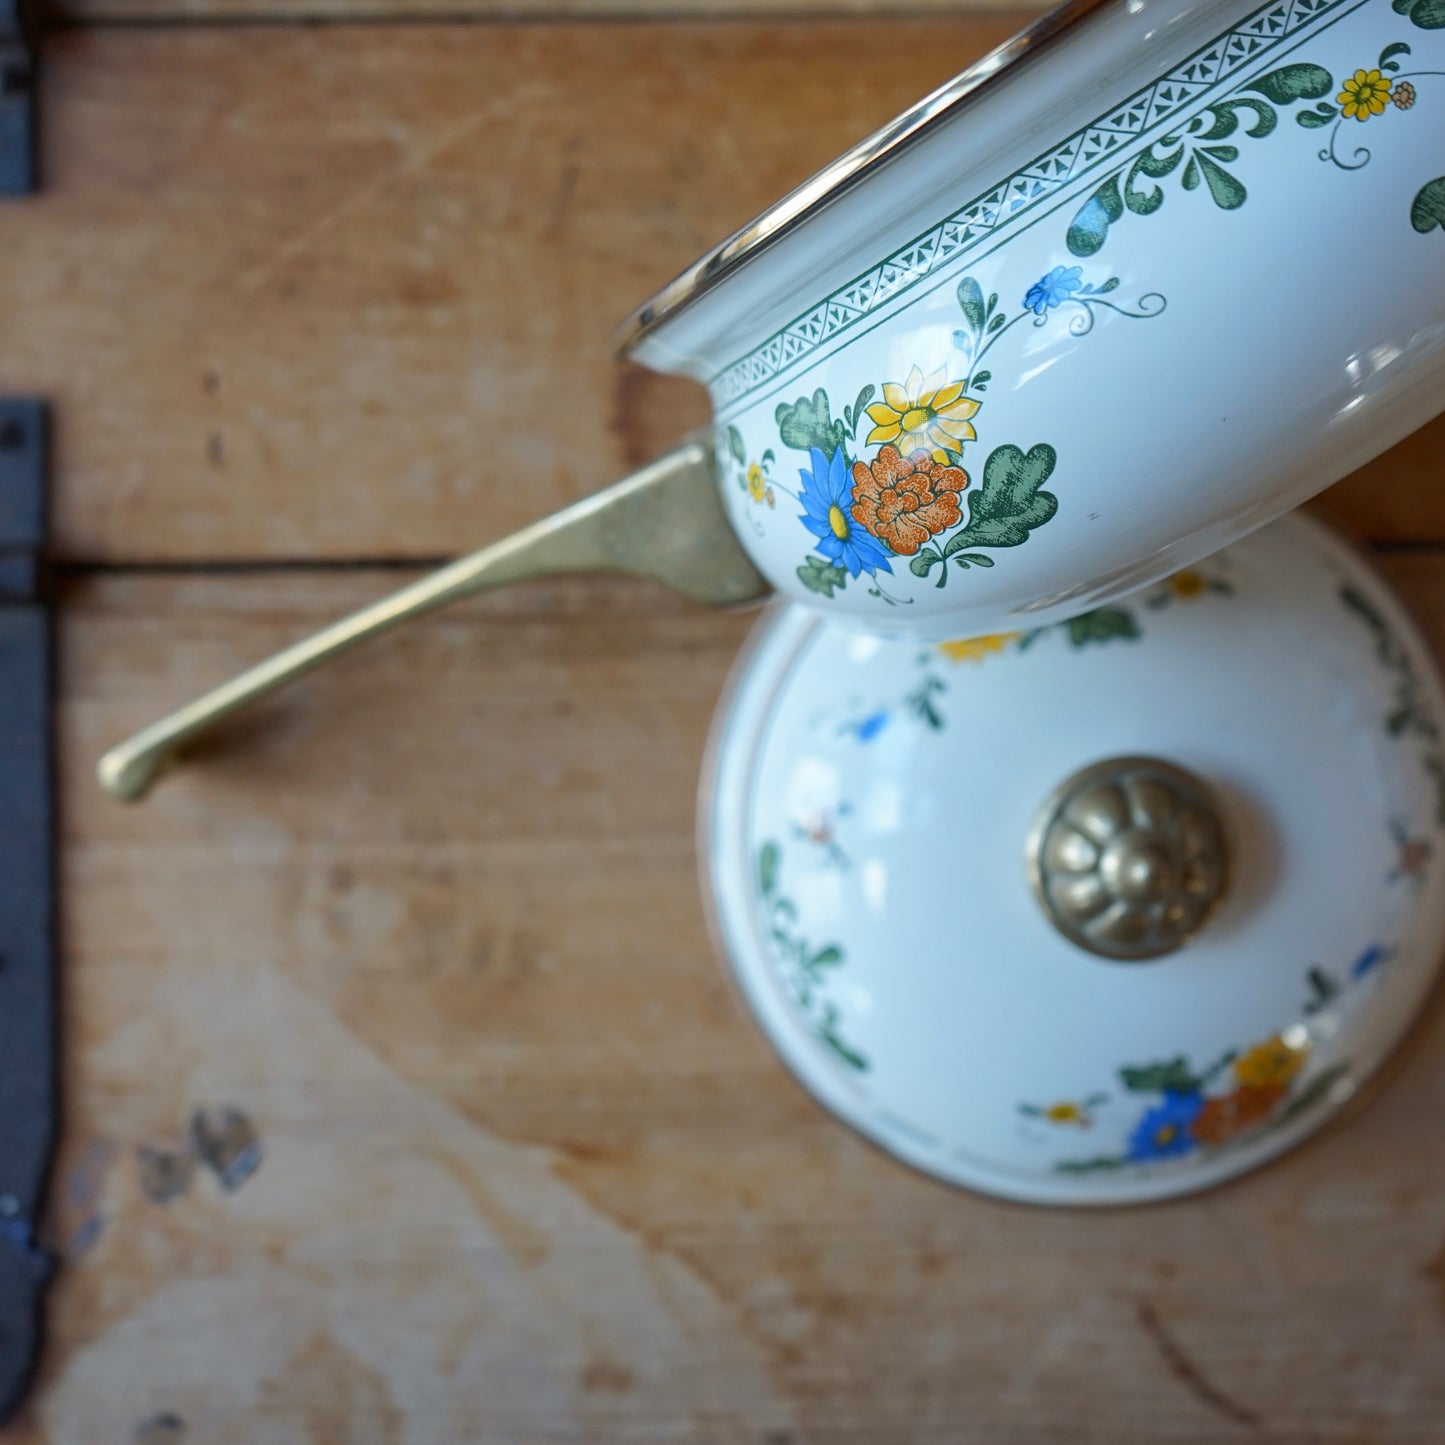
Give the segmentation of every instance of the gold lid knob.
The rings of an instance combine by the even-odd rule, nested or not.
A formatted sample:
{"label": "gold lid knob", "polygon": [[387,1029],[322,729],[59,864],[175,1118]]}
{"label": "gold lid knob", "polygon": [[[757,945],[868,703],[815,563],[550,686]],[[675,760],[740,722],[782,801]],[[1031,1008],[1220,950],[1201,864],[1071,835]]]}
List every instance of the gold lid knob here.
{"label": "gold lid knob", "polygon": [[1228,852],[1218,804],[1208,787],[1190,772],[1160,760],[1126,756],[1095,764],[1070,777],[1044,804],[1029,835],[1027,855],[1031,885],[1048,918],[1063,935],[1089,952],[1120,961],[1145,961],[1171,953],[1194,938],[1220,903],[1228,882]]}

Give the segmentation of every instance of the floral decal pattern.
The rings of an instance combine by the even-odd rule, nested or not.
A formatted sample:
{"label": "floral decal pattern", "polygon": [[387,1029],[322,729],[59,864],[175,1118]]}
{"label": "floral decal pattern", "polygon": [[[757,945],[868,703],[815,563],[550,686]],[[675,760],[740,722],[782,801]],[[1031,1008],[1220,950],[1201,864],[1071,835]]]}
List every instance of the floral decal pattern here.
{"label": "floral decal pattern", "polygon": [[829,996],[829,975],[845,963],[843,948],[833,943],[816,949],[796,932],[798,917],[796,905],[780,890],[781,849],[776,842],[767,842],[760,850],[758,860],[758,885],[768,931],[786,992],[811,1032],[835,1060],[853,1072],[866,1073],[870,1066],[868,1059],[844,1039],[839,1029],[840,1010]]}
{"label": "floral decal pattern", "polygon": [[[1319,158],[1346,170],[1357,170],[1368,163],[1372,154],[1366,146],[1357,146],[1346,159],[1339,153],[1340,140],[1356,133],[1355,126],[1385,115],[1389,107],[1401,113],[1413,109],[1419,96],[1414,81],[1445,75],[1443,71],[1421,70],[1402,72],[1403,59],[1411,54],[1411,46],[1400,41],[1386,45],[1372,66],[1362,67],[1341,81],[1337,95],[1296,116],[1299,123],[1309,128],[1330,127],[1327,144],[1319,151]],[[1431,197],[1445,186],[1445,177],[1427,184],[1413,199],[1411,214],[1412,226],[1423,234],[1437,224],[1445,224],[1445,210],[1432,203]]]}
{"label": "floral decal pattern", "polygon": [[[1054,1166],[1059,1172],[1075,1174],[1115,1170],[1224,1149],[1241,1142],[1254,1142],[1323,1102],[1350,1065],[1338,1061],[1306,1077],[1314,1045],[1308,1024],[1297,1023],[1237,1050],[1229,1050],[1200,1069],[1185,1054],[1146,1064],[1123,1065],[1117,1075],[1122,1101],[1140,1100],[1140,1110],[1127,1128],[1121,1151],[1059,1161]],[[1350,991],[1361,988],[1392,955],[1392,950],[1372,944],[1341,978],[1317,966],[1308,970],[1304,1018],[1339,1005]],[[1092,1127],[1100,1110],[1112,1097],[1101,1090],[1082,1099],[1020,1104],[1020,1116],[1047,1129]]]}
{"label": "floral decal pattern", "polygon": [[770,447],[752,463],[736,426],[726,432],[739,486],[756,502],[770,501],[779,490],[801,506],[797,517],[813,540],[796,574],[807,589],[828,597],[864,576],[870,593],[891,604],[911,603],[884,585],[900,558],[917,578],[936,573],[935,586],[946,586],[951,568],[993,567],[989,550],[1019,546],[1057,513],[1057,497],[1043,488],[1057,466],[1057,451],[1049,444],[996,446],[984,459],[976,486],[965,451],[979,439],[975,425],[992,373],[982,362],[995,344],[1024,319],[1041,327],[1067,307],[1071,334],[1087,335],[1103,311],[1135,320],[1158,316],[1167,306],[1163,295],[1148,292],[1130,307],[1117,301],[1118,277],[1090,284],[1079,267],[1057,267],[1025,289],[1018,310],[1010,315],[996,292],[986,297],[976,279],[965,276],[955,290],[963,322],[951,339],[961,357],[928,372],[915,364],[902,380],[866,385],[837,418],[826,389],[778,406],[774,417],[781,446],[806,453],[795,492],[771,476],[777,453]]}
{"label": "floral decal pattern", "polygon": [[1346,609],[1363,622],[1373,636],[1377,661],[1395,677],[1395,694],[1392,709],[1383,721],[1387,735],[1399,739],[1414,739],[1420,747],[1422,767],[1431,780],[1435,791],[1434,821],[1437,829],[1445,830],[1445,748],[1439,723],[1425,702],[1421,682],[1412,665],[1409,652],[1385,618],[1362,593],[1348,583],[1340,587],[1340,598]]}
{"label": "floral decal pattern", "polygon": [[[1245,205],[1249,191],[1231,168],[1240,158],[1240,139],[1262,140],[1277,132],[1281,112],[1302,102],[1315,102],[1294,112],[1296,123],[1308,129],[1330,128],[1329,139],[1318,157],[1349,171],[1367,165],[1372,153],[1361,145],[1347,159],[1337,150],[1342,131],[1383,116],[1390,107],[1401,113],[1413,109],[1417,99],[1416,80],[1445,75],[1439,70],[1402,71],[1403,58],[1412,54],[1410,45],[1398,41],[1386,45],[1372,65],[1362,66],[1338,82],[1325,67],[1303,61],[1285,65],[1258,77],[1205,108],[1179,127],[1151,143],[1134,161],[1107,176],[1073,217],[1065,239],[1071,253],[1085,258],[1099,252],[1111,229],[1127,212],[1140,217],[1156,213],[1166,201],[1162,181],[1178,173],[1184,191],[1204,188],[1217,207],[1229,211]],[[1422,234],[1445,223],[1445,176],[1429,181],[1412,200],[1411,225]],[[1421,29],[1445,29],[1445,0],[1393,0],[1393,8]]]}
{"label": "floral decal pattern", "polygon": [[[1071,648],[1078,649],[1116,641],[1136,641],[1144,635],[1137,610],[1120,606],[1106,606],[1042,628],[947,641],[920,654],[921,682],[906,698],[906,708],[936,731],[946,726],[940,702],[950,686],[932,665],[937,654],[953,664],[976,663],[1011,650],[1026,651],[1041,639],[1053,635],[1061,636]],[[1143,593],[1143,607],[1156,612],[1182,602],[1186,603],[1210,596],[1234,596],[1234,587],[1224,574],[1225,558],[1214,558],[1209,572],[1196,568],[1185,569]],[[878,730],[889,715],[886,711],[875,715]]]}

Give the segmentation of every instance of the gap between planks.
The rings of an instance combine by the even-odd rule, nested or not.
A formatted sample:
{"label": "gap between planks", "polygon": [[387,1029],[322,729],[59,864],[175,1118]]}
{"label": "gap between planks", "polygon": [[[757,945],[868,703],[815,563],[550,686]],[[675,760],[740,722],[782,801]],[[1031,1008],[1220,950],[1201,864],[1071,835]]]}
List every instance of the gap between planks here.
{"label": "gap between planks", "polygon": [[[360,556],[349,558],[318,557],[109,561],[66,558],[51,562],[50,575],[61,580],[118,577],[262,576],[280,574],[343,574],[373,571],[403,573],[424,572],[445,567],[464,554],[437,556]],[[1384,557],[1409,557],[1445,560],[1445,539],[1397,539],[1372,542],[1349,533],[1351,538],[1373,555]]]}
{"label": "gap between planks", "polygon": [[471,5],[445,4],[432,9],[424,2],[394,9],[405,0],[297,0],[296,4],[254,3],[250,0],[189,0],[133,5],[124,0],[76,0],[69,5],[43,7],[40,19],[42,31],[211,28],[322,27],[492,25],[500,27],[689,24],[827,23],[866,22],[880,18],[901,21],[1012,21],[1021,29],[1050,8],[1028,1],[1015,5],[989,0],[977,5],[963,0],[783,0],[707,0],[692,8],[673,0],[596,0],[542,0],[536,10],[517,0],[477,0]]}

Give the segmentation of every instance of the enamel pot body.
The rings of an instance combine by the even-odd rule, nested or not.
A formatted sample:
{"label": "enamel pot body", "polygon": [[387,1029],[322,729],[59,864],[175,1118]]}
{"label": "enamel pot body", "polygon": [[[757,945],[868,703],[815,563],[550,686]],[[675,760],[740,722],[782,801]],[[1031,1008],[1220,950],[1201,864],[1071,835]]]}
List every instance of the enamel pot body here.
{"label": "enamel pot body", "polygon": [[988,85],[969,103],[635,344],[639,361],[703,380],[714,399],[721,486],[730,518],[758,568],[786,595],[854,626],[937,639],[1047,625],[1148,585],[1268,521],[1366,462],[1437,413],[1445,397],[1445,6],[1423,0],[1287,0],[1265,6],[1148,0],[1106,9]]}

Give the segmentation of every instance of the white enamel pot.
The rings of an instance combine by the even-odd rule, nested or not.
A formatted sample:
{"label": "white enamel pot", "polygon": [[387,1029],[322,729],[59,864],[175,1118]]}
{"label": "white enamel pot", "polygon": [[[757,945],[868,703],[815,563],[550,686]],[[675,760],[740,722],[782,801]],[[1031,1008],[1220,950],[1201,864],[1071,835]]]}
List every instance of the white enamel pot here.
{"label": "white enamel pot", "polygon": [[638,309],[618,334],[621,354],[705,382],[716,404],[714,443],[685,445],[629,479],[340,622],[180,709],[105,756],[100,781],[120,798],[140,798],[176,750],[226,716],[366,638],[472,591],[550,572],[612,570],[642,573],[713,604],[752,600],[772,588],[832,620],[879,633],[942,640],[1046,626],[1140,590],[1253,530],[1369,461],[1445,405],[1445,0],[1070,0],[758,216]]}
{"label": "white enamel pot", "polygon": [[939,639],[1049,623],[1130,593],[1220,548],[1362,465],[1445,407],[1445,5],[1436,0],[1131,1],[1058,14],[1006,65],[986,60],[719,248],[635,317],[622,343],[642,363],[702,380],[714,398],[720,479],[727,513],[756,565],[781,593],[854,625]]}

